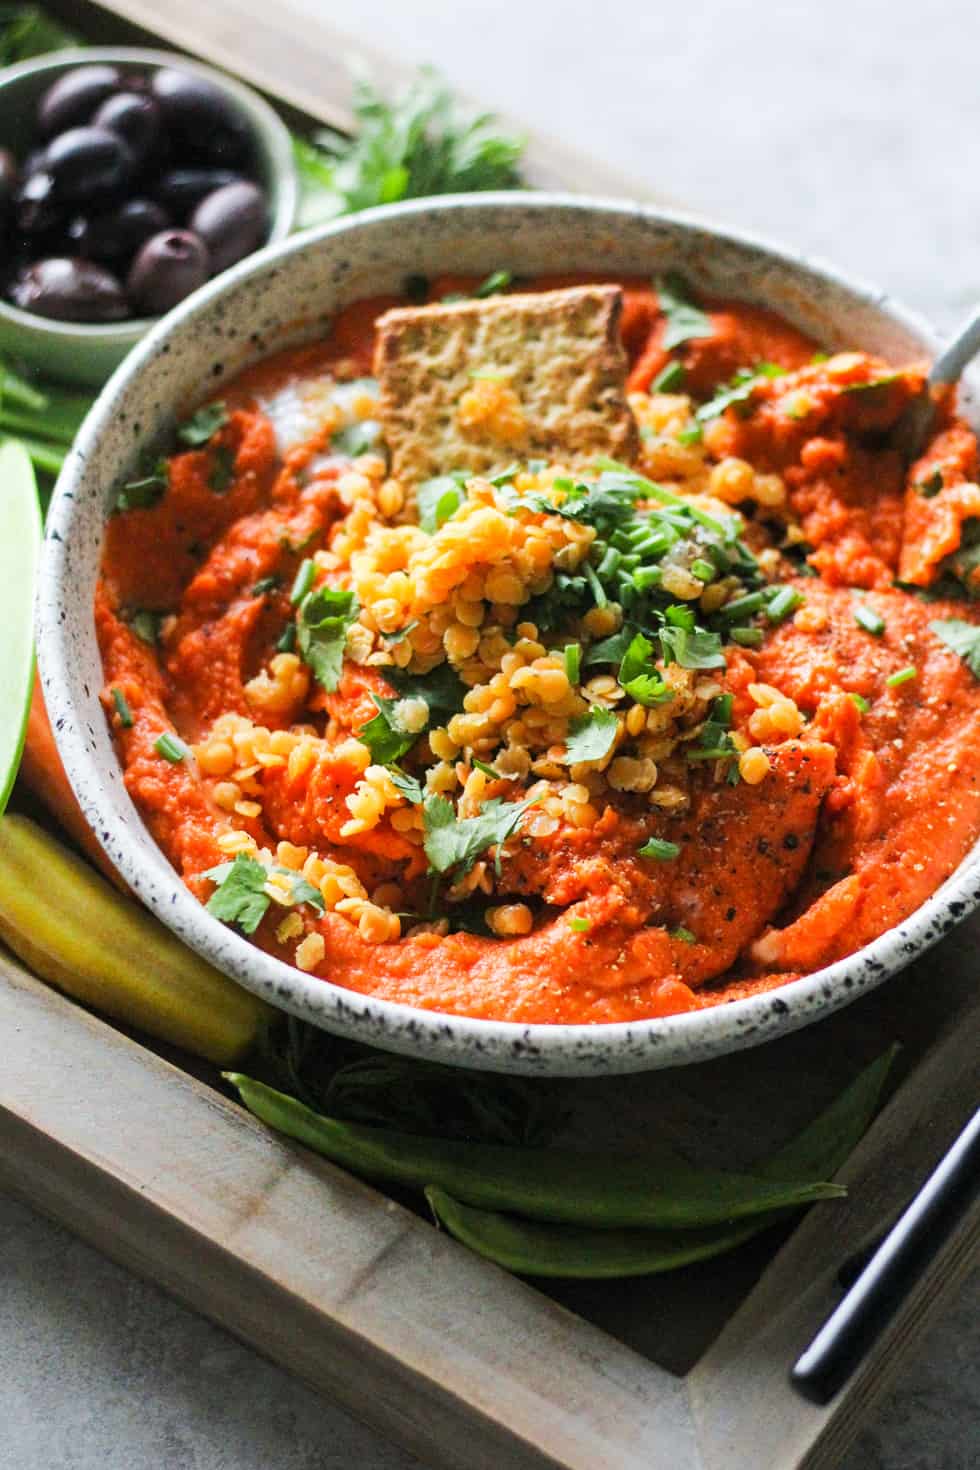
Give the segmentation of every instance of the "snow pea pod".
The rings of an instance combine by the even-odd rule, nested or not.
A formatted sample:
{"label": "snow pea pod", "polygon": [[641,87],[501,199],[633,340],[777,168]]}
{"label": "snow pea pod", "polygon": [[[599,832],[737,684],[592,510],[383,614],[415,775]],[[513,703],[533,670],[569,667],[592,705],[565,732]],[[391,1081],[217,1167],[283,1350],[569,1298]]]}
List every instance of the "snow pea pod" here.
{"label": "snow pea pod", "polygon": [[414,1135],[327,1118],[264,1084],[236,1073],[225,1073],[249,1109],[264,1122],[364,1177],[420,1188],[433,1185],[465,1203],[491,1210],[501,1209],[544,1220],[608,1229],[642,1226],[688,1230],[841,1195],[845,1191],[809,1173],[793,1179],[696,1169],[680,1161],[466,1142]]}
{"label": "snow pea pod", "polygon": [[[529,1276],[602,1279],[664,1273],[729,1251],[784,1218],[790,1211],[782,1210],[703,1230],[596,1229],[543,1224],[465,1205],[442,1189],[431,1185],[425,1193],[436,1221],[464,1245],[507,1269]],[[814,1167],[831,1174],[841,1167],[873,1118],[883,1084],[898,1048],[893,1048],[863,1071],[813,1123],[758,1169],[775,1179],[789,1173],[799,1175]]]}

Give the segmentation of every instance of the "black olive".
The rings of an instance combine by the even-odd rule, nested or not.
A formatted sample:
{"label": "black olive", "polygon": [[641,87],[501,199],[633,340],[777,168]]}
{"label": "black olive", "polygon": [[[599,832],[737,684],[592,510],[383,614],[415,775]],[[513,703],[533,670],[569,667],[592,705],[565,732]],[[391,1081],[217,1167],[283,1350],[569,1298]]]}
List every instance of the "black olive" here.
{"label": "black olive", "polygon": [[16,158],[8,149],[0,148],[0,232],[2,232],[13,214],[15,196],[18,188],[19,172]]}
{"label": "black olive", "polygon": [[62,223],[64,215],[62,207],[56,196],[51,175],[38,170],[27,177],[15,195],[15,217],[17,228],[25,234],[32,236],[40,235],[58,227]]}
{"label": "black olive", "polygon": [[43,170],[46,153],[45,146],[32,148],[25,156],[21,165],[21,177],[26,179],[36,172]]}
{"label": "black olive", "polygon": [[153,236],[142,246],[133,263],[127,279],[126,288],[133,307],[141,314],[155,315],[164,313],[205,282],[210,274],[210,262],[206,246],[197,236],[186,230],[167,230]]}
{"label": "black olive", "polygon": [[45,170],[51,177],[55,195],[59,200],[72,201],[91,198],[93,194],[112,192],[125,182],[132,168],[132,156],[126,143],[115,133],[105,128],[92,126],[71,129],[55,137],[48,146],[45,158]]}
{"label": "black olive", "polygon": [[92,216],[76,216],[68,225],[68,237],[73,249],[85,257],[115,264],[125,264],[148,238],[169,228],[172,222],[166,210],[154,201],[136,198],[127,201],[113,209]]}
{"label": "black olive", "polygon": [[182,221],[188,218],[201,200],[218,189],[233,183],[242,181],[241,175],[225,169],[175,168],[162,173],[149,190],[153,197],[170,210],[174,217]]}
{"label": "black olive", "polygon": [[128,146],[135,162],[138,167],[150,155],[162,131],[162,120],[159,106],[151,96],[145,95],[141,96],[130,92],[120,92],[108,98],[98,109],[93,119],[93,126],[105,128],[121,137]]}
{"label": "black olive", "polygon": [[181,155],[191,161],[234,167],[247,163],[252,151],[252,134],[249,124],[239,109],[220,88],[202,78],[174,69],[164,68],[154,75],[150,89],[162,108],[165,126],[174,138]]}
{"label": "black olive", "polygon": [[115,66],[92,64],[78,67],[64,74],[47,89],[40,100],[37,116],[39,129],[43,137],[48,138],[67,129],[87,123],[97,108],[119,85],[120,73]]}
{"label": "black olive", "polygon": [[204,198],[191,216],[189,228],[203,239],[210,253],[212,273],[224,270],[259,247],[266,237],[268,226],[266,202],[262,192],[254,183],[243,181],[224,186]]}
{"label": "black olive", "polygon": [[68,321],[89,322],[109,322],[124,319],[128,314],[127,303],[119,281],[101,266],[80,258],[55,257],[36,262],[19,271],[11,290],[11,298],[17,306],[45,317]]}

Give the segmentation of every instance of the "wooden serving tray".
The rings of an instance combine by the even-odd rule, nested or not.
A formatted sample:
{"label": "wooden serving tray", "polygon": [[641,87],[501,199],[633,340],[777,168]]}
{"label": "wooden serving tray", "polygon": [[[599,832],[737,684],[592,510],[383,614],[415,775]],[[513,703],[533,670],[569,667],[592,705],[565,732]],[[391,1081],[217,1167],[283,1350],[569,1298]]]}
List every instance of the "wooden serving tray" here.
{"label": "wooden serving tray", "polygon": [[[811,1118],[857,1070],[896,1039],[904,1043],[891,1098],[842,1173],[849,1199],[813,1207],[794,1228],[770,1231],[731,1255],[660,1278],[531,1286],[477,1258],[408,1209],[266,1130],[228,1098],[209,1069],[123,1033],[48,988],[0,950],[0,1182],[125,1265],[159,1283],[432,1464],[470,1470],[639,1470],[654,1465],[677,1470],[831,1470],[915,1337],[967,1272],[980,1230],[980,1204],[967,1216],[842,1393],[825,1409],[807,1403],[789,1387],[788,1369],[841,1294],[836,1274],[890,1223],[964,1125],[976,1103],[980,1002],[977,917],[899,977],[827,1021],[764,1047],[697,1066],[628,1078],[574,1083],[569,1138],[582,1146],[638,1147],[656,1138],[710,1162],[746,1165]],[[312,35],[283,4],[253,8],[248,0],[171,0],[163,15],[150,0],[113,0],[99,7],[61,0],[49,7],[93,40],[167,42],[234,70],[292,109],[341,127],[349,124],[348,44],[324,27]],[[636,195],[635,187],[540,140],[529,148],[529,175],[538,183]],[[386,85],[396,84],[399,68],[379,62]]]}

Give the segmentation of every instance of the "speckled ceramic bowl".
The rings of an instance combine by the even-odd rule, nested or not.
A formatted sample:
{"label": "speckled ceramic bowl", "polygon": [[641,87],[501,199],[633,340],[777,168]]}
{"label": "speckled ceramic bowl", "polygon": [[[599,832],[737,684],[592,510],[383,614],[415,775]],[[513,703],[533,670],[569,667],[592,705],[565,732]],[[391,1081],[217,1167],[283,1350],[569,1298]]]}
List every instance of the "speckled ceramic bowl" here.
{"label": "speckled ceramic bowl", "polygon": [[[256,255],[196,294],[158,326],[116,372],[87,419],[57,487],[49,519],[39,590],[39,654],[45,693],[60,751],[83,809],[113,861],[148,906],[190,945],[248,988],[325,1028],[397,1051],[502,1071],[573,1075],[626,1072],[691,1062],[757,1043],[817,1020],[877,985],[927,948],[980,901],[980,854],[976,851],[914,916],[857,954],[773,992],[696,1013],[626,1024],[583,1026],[524,1025],[457,1018],[379,1001],[307,976],[260,951],[210,916],[190,895],[148,833],[126,792],[98,696],[102,681],[91,603],[112,488],[135,467],[142,449],[172,429],[176,417],[247,364],[288,343],[322,334],[337,308],[372,293],[397,291],[407,274],[459,271],[482,275],[502,266],[520,273],[590,269],[653,274],[677,266],[704,289],[770,305],[829,348],[861,345],[897,361],[933,351],[929,328],[882,295],[782,251],[639,205],[560,196],[500,195],[418,202],[365,213]],[[979,422],[966,391],[966,411]]]}

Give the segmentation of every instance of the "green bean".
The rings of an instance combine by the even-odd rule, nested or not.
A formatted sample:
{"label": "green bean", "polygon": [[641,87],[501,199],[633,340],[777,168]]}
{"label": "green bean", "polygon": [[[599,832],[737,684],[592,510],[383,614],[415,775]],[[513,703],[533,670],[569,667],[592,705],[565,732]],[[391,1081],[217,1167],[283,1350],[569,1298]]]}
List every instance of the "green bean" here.
{"label": "green bean", "polygon": [[[425,1193],[436,1221],[470,1249],[508,1269],[533,1277],[610,1278],[662,1273],[730,1251],[754,1235],[785,1219],[791,1211],[778,1210],[746,1220],[702,1230],[595,1229],[543,1224],[465,1205],[438,1186],[430,1186]],[[863,1071],[816,1120],[761,1166],[757,1172],[773,1179],[814,1172],[833,1174],[842,1166],[874,1116],[883,1085],[898,1048],[893,1048]]]}
{"label": "green bean", "polygon": [[433,1184],[469,1205],[514,1211],[540,1219],[605,1229],[645,1226],[686,1230],[741,1219],[779,1208],[840,1196],[845,1191],[812,1175],[774,1178],[693,1168],[682,1161],[555,1149],[520,1148],[417,1136],[386,1129],[346,1123],[317,1114],[302,1103],[239,1073],[226,1076],[249,1109],[266,1123],[364,1177],[420,1188]]}

